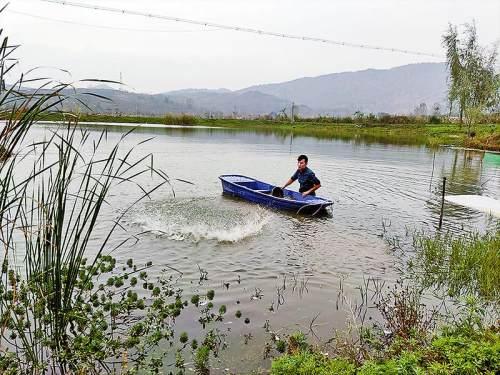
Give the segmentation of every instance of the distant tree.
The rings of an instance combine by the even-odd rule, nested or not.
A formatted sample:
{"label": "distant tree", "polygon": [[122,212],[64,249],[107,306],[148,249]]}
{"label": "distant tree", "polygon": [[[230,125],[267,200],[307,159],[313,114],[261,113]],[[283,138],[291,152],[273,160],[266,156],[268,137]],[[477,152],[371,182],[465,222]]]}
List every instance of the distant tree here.
{"label": "distant tree", "polygon": [[435,116],[440,116],[441,114],[441,107],[440,103],[437,103],[437,102],[433,104],[432,109],[432,115]]}
{"label": "distant tree", "polygon": [[284,107],[283,109],[278,112],[277,118],[281,120],[281,119],[288,120],[287,109],[287,107]]}
{"label": "distant tree", "polygon": [[362,121],[364,117],[364,113],[359,110],[355,111],[353,115],[356,121]]}
{"label": "distant tree", "polygon": [[414,115],[419,116],[426,116],[428,111],[427,108],[427,106],[425,102],[421,102],[414,110]]}
{"label": "distant tree", "polygon": [[448,97],[451,113],[454,105],[458,105],[461,124],[465,120],[469,136],[471,132],[471,127],[484,112],[497,106],[499,101],[500,75],[496,72],[497,50],[494,46],[490,52],[478,44],[475,23],[465,25],[465,30],[460,37],[456,26],[450,24],[448,30],[443,36],[442,42],[446,49],[447,65],[449,72],[449,84]]}

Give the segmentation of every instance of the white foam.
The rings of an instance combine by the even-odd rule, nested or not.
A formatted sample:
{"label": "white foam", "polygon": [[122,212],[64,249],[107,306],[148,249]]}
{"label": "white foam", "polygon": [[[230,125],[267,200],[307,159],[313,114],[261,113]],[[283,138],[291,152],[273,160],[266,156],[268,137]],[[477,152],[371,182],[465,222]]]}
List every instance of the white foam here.
{"label": "white foam", "polygon": [[448,195],[450,196],[445,196],[445,200],[449,201],[449,202],[478,210],[484,212],[488,213],[494,216],[500,217],[500,201],[496,199],[490,197],[475,195]]}
{"label": "white foam", "polygon": [[186,202],[184,209],[166,209],[159,207],[147,209],[134,215],[133,221],[142,227],[143,231],[150,231],[176,241],[182,241],[189,240],[195,242],[203,240],[215,240],[219,242],[225,242],[234,243],[256,235],[261,232],[265,225],[269,222],[270,216],[269,212],[257,206],[253,206],[250,212],[237,213],[211,206],[207,212],[208,207],[202,203],[197,205],[197,209],[193,209],[194,201]]}
{"label": "white foam", "polygon": [[196,242],[203,240],[216,240],[219,242],[237,242],[249,237],[256,235],[260,232],[268,221],[267,218],[252,220],[242,224],[237,224],[230,228],[225,229],[212,226],[208,224],[181,225],[173,224],[169,224],[160,219],[148,216],[139,218],[135,221],[142,226],[145,231],[151,231],[161,235],[166,235],[169,239],[178,241],[189,240]]}

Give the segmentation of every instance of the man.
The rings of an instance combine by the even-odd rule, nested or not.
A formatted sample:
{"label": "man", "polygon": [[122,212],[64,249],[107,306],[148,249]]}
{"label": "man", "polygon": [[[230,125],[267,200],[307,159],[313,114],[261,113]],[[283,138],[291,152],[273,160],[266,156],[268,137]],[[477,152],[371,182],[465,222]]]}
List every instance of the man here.
{"label": "man", "polygon": [[308,161],[308,157],[305,155],[300,155],[297,160],[298,162],[298,169],[293,175],[286,183],[283,187],[284,189],[298,179],[300,185],[299,192],[301,192],[303,197],[310,195],[315,196],[315,191],[321,187],[320,181],[315,175],[313,171],[307,167]]}

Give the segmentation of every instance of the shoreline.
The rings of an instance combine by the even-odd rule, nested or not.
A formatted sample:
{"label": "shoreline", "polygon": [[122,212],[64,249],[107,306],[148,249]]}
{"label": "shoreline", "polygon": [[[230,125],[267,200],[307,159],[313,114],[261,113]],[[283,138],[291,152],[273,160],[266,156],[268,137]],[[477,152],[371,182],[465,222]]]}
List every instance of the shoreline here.
{"label": "shoreline", "polygon": [[207,119],[195,117],[188,117],[190,123],[182,123],[182,116],[179,117],[179,124],[166,123],[165,117],[157,116],[146,117],[136,116],[122,116],[83,114],[77,116],[69,114],[52,113],[36,121],[40,123],[56,124],[69,120],[74,121],[77,117],[79,124],[87,126],[135,126],[143,128],[218,129],[250,130],[270,133],[303,136],[309,136],[317,138],[362,141],[368,143],[378,143],[400,145],[418,145],[430,147],[458,147],[483,151],[500,152],[500,124],[478,124],[473,127],[474,137],[468,137],[465,126],[453,123],[442,123],[438,124],[424,123],[396,124],[362,123],[338,123],[333,120],[328,122],[323,120],[298,120],[293,123],[286,121],[255,119]]}
{"label": "shoreline", "polygon": [[[143,123],[121,122],[115,122],[93,121],[83,122],[78,122],[79,125],[86,126],[105,126],[128,127],[151,128],[169,128],[180,129],[184,128],[203,129],[223,129],[223,127],[212,126],[194,125],[178,125],[155,123]],[[43,125],[47,124],[52,125],[61,125],[66,122],[62,120],[52,120],[50,121],[42,120],[35,123]]]}

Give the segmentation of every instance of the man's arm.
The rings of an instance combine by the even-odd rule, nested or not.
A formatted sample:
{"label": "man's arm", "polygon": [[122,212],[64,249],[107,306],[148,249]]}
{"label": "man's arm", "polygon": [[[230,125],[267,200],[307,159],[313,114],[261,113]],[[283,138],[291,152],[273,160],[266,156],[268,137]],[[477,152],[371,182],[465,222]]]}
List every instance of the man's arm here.
{"label": "man's arm", "polygon": [[284,189],[288,186],[292,184],[294,181],[298,179],[298,169],[290,178],[285,184],[285,185],[282,186],[282,189]]}
{"label": "man's arm", "polygon": [[282,189],[284,189],[288,186],[292,184],[295,180],[294,180],[290,178],[282,187]]}
{"label": "man's arm", "polygon": [[302,193],[302,196],[306,197],[305,196],[310,194],[314,192],[321,187],[321,184],[315,184],[312,188],[307,191]]}

